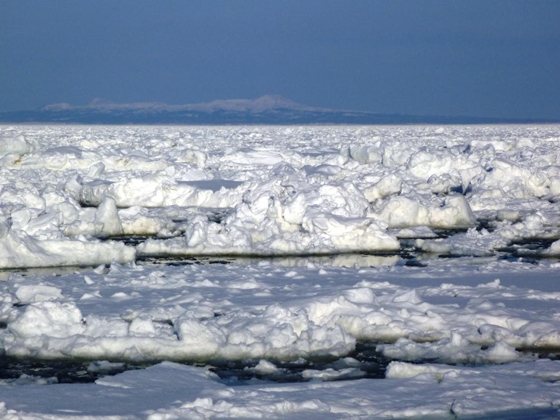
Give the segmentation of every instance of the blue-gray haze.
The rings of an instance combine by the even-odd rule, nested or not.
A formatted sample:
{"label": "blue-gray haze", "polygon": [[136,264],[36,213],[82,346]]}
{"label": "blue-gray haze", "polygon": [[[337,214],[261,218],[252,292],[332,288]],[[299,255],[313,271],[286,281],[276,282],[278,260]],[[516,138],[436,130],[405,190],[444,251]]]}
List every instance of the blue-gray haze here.
{"label": "blue-gray haze", "polygon": [[0,111],[31,109],[51,103],[88,104],[93,98],[104,98],[116,102],[156,101],[174,104],[205,102],[215,99],[252,98],[267,94],[279,94],[308,105],[333,108],[422,115],[463,115],[514,118],[560,118],[560,0],[383,0],[183,0],[0,0]]}

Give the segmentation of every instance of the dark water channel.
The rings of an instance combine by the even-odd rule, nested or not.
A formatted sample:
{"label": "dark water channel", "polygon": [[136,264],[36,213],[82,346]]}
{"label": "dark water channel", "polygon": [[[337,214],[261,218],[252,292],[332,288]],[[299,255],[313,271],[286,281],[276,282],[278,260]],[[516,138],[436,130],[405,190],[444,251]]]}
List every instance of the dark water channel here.
{"label": "dark water channel", "polygon": [[[375,344],[357,344],[355,351],[342,358],[316,358],[312,360],[299,359],[295,361],[274,361],[270,362],[278,369],[271,372],[264,372],[256,368],[260,360],[240,360],[236,361],[212,360],[205,363],[182,363],[205,367],[215,373],[223,380],[230,385],[240,385],[254,379],[264,380],[281,383],[309,381],[311,377],[305,375],[304,371],[327,371],[334,372],[344,369],[351,370],[351,373],[339,375],[331,380],[347,380],[363,378],[380,379],[385,377],[386,368],[390,361],[375,351]],[[19,378],[21,383],[25,383],[25,377],[42,378],[44,384],[69,383],[91,383],[102,377],[115,375],[130,370],[143,369],[157,363],[133,363],[129,362],[115,363],[85,361],[49,360],[32,360],[7,357],[0,357],[0,380],[4,380],[9,383],[16,383]]]}

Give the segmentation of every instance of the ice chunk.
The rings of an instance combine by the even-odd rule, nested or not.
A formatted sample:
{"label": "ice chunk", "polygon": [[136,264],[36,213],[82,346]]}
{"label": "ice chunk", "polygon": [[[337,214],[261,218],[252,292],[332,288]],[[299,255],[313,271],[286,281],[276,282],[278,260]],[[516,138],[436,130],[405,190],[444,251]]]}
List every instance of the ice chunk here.
{"label": "ice chunk", "polygon": [[85,330],[82,321],[82,315],[80,311],[74,303],[44,302],[37,303],[33,303],[26,307],[25,311],[9,324],[10,331],[17,337],[25,338],[44,335],[50,337],[67,337],[81,333]]}
{"label": "ice chunk", "polygon": [[123,234],[123,229],[117,209],[116,202],[113,198],[108,196],[103,199],[98,208],[95,217],[95,222],[102,225],[100,232],[100,234],[114,236]]}
{"label": "ice chunk", "polygon": [[57,300],[62,299],[62,291],[58,288],[52,286],[48,286],[40,284],[38,285],[22,285],[17,289],[15,294],[20,303],[24,305],[29,304],[35,302],[39,302],[51,300]]}
{"label": "ice chunk", "polygon": [[384,202],[379,210],[378,217],[385,222],[392,228],[403,228],[417,226],[426,226],[436,228],[455,229],[473,227],[476,221],[468,203],[464,196],[453,196],[447,197],[443,206],[434,206],[422,204],[419,200],[401,196],[392,197]]}
{"label": "ice chunk", "polygon": [[377,346],[377,350],[381,352],[386,357],[394,359],[411,361],[420,360],[434,360],[444,363],[466,363],[475,364],[502,363],[525,360],[531,360],[532,356],[525,356],[515,350],[515,348],[502,341],[498,341],[486,350],[464,338],[461,334],[454,332],[450,338],[446,338],[433,343],[415,343],[410,340],[402,338],[393,344],[385,344]]}
{"label": "ice chunk", "polygon": [[550,245],[549,248],[544,251],[543,254],[549,256],[560,256],[560,240],[557,240]]}
{"label": "ice chunk", "polygon": [[316,370],[308,369],[303,371],[302,375],[304,379],[320,379],[324,381],[343,380],[360,378],[365,376],[367,373],[357,368],[348,368],[339,370],[335,370],[330,368],[323,370]]}
{"label": "ice chunk", "polygon": [[383,178],[377,183],[372,186],[368,187],[364,192],[365,197],[371,202],[372,202],[379,198],[385,198],[391,195],[395,194],[399,194],[401,191],[403,181],[401,177],[394,174],[392,174]]}
{"label": "ice chunk", "polygon": [[98,162],[90,166],[88,173],[88,177],[93,178],[99,178],[105,170],[105,166],[102,162]]}
{"label": "ice chunk", "polygon": [[65,266],[76,265],[96,265],[113,261],[120,263],[125,263],[134,261],[136,253],[134,248],[128,247],[121,243],[111,242],[90,242],[77,239],[60,239],[38,240],[21,232],[9,230],[2,239],[0,236],[0,268],[29,267]]}
{"label": "ice chunk", "polygon": [[123,363],[117,363],[106,361],[95,361],[97,362],[92,362],[87,366],[87,371],[91,373],[110,373],[116,371],[124,370],[127,366]]}
{"label": "ice chunk", "polygon": [[351,158],[361,163],[367,164],[374,163],[382,162],[383,152],[377,148],[372,146],[362,146],[354,145],[349,147],[349,154]]}
{"label": "ice chunk", "polygon": [[275,373],[279,371],[278,367],[272,363],[265,360],[261,359],[257,365],[253,368],[253,371],[259,374],[268,374]]}
{"label": "ice chunk", "polygon": [[26,141],[24,136],[20,135],[16,137],[12,137],[4,136],[0,137],[0,158],[6,155],[11,154],[21,155],[31,152],[31,147]]}

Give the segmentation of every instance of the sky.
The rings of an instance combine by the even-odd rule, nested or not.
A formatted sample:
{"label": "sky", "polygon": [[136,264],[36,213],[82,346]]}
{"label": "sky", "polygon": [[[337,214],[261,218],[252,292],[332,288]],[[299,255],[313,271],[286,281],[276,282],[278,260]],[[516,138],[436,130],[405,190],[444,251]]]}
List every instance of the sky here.
{"label": "sky", "polygon": [[255,98],[267,94],[277,94],[310,106],[401,114],[560,119],[560,1],[556,0],[243,0],[48,0],[0,0],[0,111],[35,109],[47,104],[63,102],[83,106],[98,97],[118,103],[159,102],[178,104],[205,102],[217,99]]}

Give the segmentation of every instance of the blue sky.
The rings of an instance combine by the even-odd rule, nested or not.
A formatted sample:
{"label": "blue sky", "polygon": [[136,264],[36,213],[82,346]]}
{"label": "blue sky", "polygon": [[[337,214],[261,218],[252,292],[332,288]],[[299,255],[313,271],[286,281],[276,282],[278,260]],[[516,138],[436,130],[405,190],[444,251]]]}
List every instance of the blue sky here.
{"label": "blue sky", "polygon": [[202,0],[198,1],[154,0],[1,0],[0,5],[0,111],[31,109],[51,103],[87,104],[96,97],[118,102],[157,101],[175,104],[203,102],[217,99],[252,98],[267,94],[279,94],[301,103],[323,107],[421,115],[460,115],[517,118],[560,118],[560,0],[464,0],[460,1],[438,0]]}

